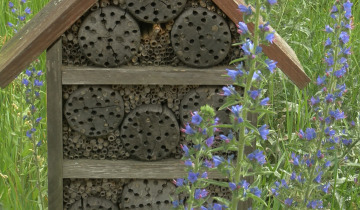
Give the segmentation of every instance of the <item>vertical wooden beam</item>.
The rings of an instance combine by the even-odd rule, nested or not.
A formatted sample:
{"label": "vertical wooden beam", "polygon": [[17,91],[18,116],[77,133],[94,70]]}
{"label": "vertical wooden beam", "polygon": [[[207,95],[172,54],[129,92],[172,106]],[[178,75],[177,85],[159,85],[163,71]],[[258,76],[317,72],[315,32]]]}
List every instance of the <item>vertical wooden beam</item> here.
{"label": "vertical wooden beam", "polygon": [[62,81],[61,76],[62,54],[62,44],[60,39],[56,43],[47,50],[47,117],[48,139],[48,190],[49,210],[63,210],[63,157],[62,126]]}

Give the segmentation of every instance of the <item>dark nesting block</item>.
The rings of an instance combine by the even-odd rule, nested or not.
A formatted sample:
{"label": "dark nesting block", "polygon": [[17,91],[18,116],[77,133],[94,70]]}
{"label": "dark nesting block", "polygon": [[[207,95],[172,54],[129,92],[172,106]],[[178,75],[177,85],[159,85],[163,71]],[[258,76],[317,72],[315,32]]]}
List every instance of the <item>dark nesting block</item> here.
{"label": "dark nesting block", "polygon": [[175,196],[175,186],[170,181],[164,180],[148,180],[135,180],[131,182],[127,185],[124,188],[122,196],[121,209],[143,210],[158,209],[160,210],[165,209],[172,209],[172,203],[170,199],[170,195],[173,199]]}
{"label": "dark nesting block", "polygon": [[102,198],[94,197],[90,197],[83,199],[79,200],[72,205],[69,209],[70,210],[100,210],[98,209],[107,210],[118,210],[119,208],[110,201]]}
{"label": "dark nesting block", "polygon": [[127,9],[138,19],[144,22],[153,23],[163,23],[171,20],[177,16],[184,8],[186,4],[186,0],[135,0],[137,1],[131,0],[127,0]]}
{"label": "dark nesting block", "polygon": [[91,13],[84,21],[79,31],[79,43],[86,57],[94,63],[101,66],[110,67],[114,67],[126,63],[131,60],[132,57],[137,54],[140,43],[140,35],[141,37],[140,29],[136,21],[125,11],[113,6],[99,9]]}
{"label": "dark nesting block", "polygon": [[107,135],[115,131],[120,124],[124,116],[124,103],[122,98],[119,93],[109,88],[97,86],[91,86],[78,89],[72,94],[70,96],[65,105],[64,114],[71,128],[87,136],[94,137]]}
{"label": "dark nesting block", "polygon": [[157,160],[165,158],[174,152],[179,142],[180,135],[179,130],[179,126],[175,116],[169,108],[159,105],[144,105],[138,107],[127,115],[121,126],[121,137],[124,146],[133,157],[142,160]]}
{"label": "dark nesting block", "polygon": [[179,59],[188,65],[195,67],[208,67],[220,64],[227,55],[231,46],[231,35],[229,27],[226,21],[220,16],[203,8],[191,8],[182,13],[176,20],[171,33],[171,40],[173,48]]}

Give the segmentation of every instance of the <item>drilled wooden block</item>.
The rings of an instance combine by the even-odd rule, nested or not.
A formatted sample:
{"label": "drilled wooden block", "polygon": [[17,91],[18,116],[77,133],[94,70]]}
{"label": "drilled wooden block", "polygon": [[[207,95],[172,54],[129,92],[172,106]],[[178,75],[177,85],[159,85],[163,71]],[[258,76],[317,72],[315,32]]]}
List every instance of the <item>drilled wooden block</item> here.
{"label": "drilled wooden block", "polygon": [[94,63],[101,66],[110,67],[114,67],[126,63],[131,60],[132,57],[137,54],[140,43],[140,35],[141,37],[140,29],[136,21],[125,11],[113,6],[99,9],[89,14],[89,15],[83,22],[79,31],[79,43],[86,57]]}
{"label": "drilled wooden block", "polygon": [[174,152],[179,142],[179,127],[175,115],[167,107],[159,105],[144,105],[137,108],[128,114],[121,126],[121,137],[124,147],[130,154],[134,158],[142,160],[157,160],[165,158]]}
{"label": "drilled wooden block", "polygon": [[66,101],[64,113],[67,120],[71,128],[87,136],[93,137],[98,136],[104,136],[115,131],[120,124],[124,116],[124,103],[122,97],[115,91],[110,88],[95,86],[85,87],[78,89],[70,95],[69,99]]}
{"label": "drilled wooden block", "polygon": [[106,200],[106,199],[95,197],[88,197],[88,198],[80,200],[74,203],[69,210],[100,210],[98,209],[107,210],[118,210],[119,208],[110,201]]}
{"label": "drilled wooden block", "polygon": [[181,124],[185,124],[191,121],[192,116],[190,112],[199,111],[201,106],[208,104],[216,110],[216,116],[219,117],[221,123],[225,124],[230,122],[229,115],[230,111],[227,109],[221,110],[217,110],[224,104],[225,98],[223,95],[220,95],[221,89],[220,87],[201,87],[188,93],[181,102],[180,109],[180,116]]}
{"label": "drilled wooden block", "polygon": [[173,19],[183,10],[186,4],[186,0],[126,0],[127,4],[127,8],[135,17],[144,22],[153,23],[163,23]]}
{"label": "drilled wooden block", "polygon": [[162,180],[148,180],[135,180],[131,182],[127,185],[124,188],[122,196],[122,204],[121,209],[144,210],[157,210],[172,209],[172,204],[170,198],[170,196],[174,198],[175,196],[175,186],[170,181]]}
{"label": "drilled wooden block", "polygon": [[231,46],[231,35],[229,27],[226,21],[220,16],[203,8],[191,8],[182,13],[176,20],[171,33],[171,40],[173,48],[179,59],[189,66],[198,67],[208,67],[220,64],[227,55]]}

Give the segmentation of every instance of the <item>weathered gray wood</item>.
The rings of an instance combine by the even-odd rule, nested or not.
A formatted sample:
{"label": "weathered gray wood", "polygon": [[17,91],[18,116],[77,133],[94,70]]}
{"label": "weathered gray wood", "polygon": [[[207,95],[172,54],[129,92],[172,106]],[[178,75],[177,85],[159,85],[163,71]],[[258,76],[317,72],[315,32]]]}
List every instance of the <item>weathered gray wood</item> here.
{"label": "weathered gray wood", "polygon": [[[275,33],[275,37],[274,44],[267,46],[262,46],[264,52],[269,58],[274,60],[278,62],[277,66],[293,81],[295,85],[302,89],[310,82],[310,80],[303,70],[303,68],[295,53],[291,47],[285,42],[279,34]],[[239,21],[243,21],[243,15],[238,9],[238,5],[241,4],[246,5],[244,0],[212,0],[236,25]],[[254,29],[254,23],[249,23],[248,28],[252,33]]]}
{"label": "weathered gray wood", "polygon": [[[163,160],[161,161],[149,162],[130,160],[119,160],[115,161],[107,160],[94,160],[81,159],[77,160],[64,160],[63,167],[63,174],[64,178],[123,178],[146,179],[172,179],[186,176],[185,167],[181,160],[171,159]],[[217,172],[212,171],[208,173],[210,178],[223,178],[223,176]]]}
{"label": "weathered gray wood", "polygon": [[48,140],[48,187],[49,209],[54,210],[63,210],[63,201],[62,197],[63,191],[62,172],[63,154],[62,147],[63,149],[62,134],[62,99],[61,70],[62,50],[61,41],[57,41],[54,45],[47,50],[47,118]]}
{"label": "weathered gray wood", "polygon": [[50,2],[15,35],[5,46],[1,48],[0,55],[0,87],[5,87],[25,68],[55,41],[88,9],[98,0],[54,0]]}
{"label": "weathered gray wood", "polygon": [[176,20],[171,32],[171,41],[175,52],[180,60],[190,66],[203,68],[217,65],[223,61],[229,52],[231,45],[231,35],[229,27],[225,20],[221,16],[206,9],[198,7],[200,8],[191,8],[182,13]]}
{"label": "weathered gray wood", "polygon": [[89,84],[117,84],[128,85],[135,84],[139,85],[143,84],[156,85],[220,85],[233,84],[229,77],[222,77],[222,75],[226,74],[226,70],[227,66],[221,66],[204,69],[195,69],[187,67],[172,67],[150,66],[143,67],[141,66],[124,66],[120,68],[115,68],[113,69],[107,68],[85,67],[65,66],[62,69],[62,78],[63,84],[76,84],[80,85]]}

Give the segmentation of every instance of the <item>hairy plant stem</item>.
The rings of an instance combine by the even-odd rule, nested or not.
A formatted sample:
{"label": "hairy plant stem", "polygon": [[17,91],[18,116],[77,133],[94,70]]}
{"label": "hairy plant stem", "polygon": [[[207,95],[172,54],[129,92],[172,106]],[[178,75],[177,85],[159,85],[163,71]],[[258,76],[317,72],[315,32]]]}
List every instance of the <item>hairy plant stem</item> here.
{"label": "hairy plant stem", "polygon": [[[250,61],[250,68],[249,73],[246,79],[246,84],[244,92],[243,100],[244,104],[243,105],[242,118],[247,121],[248,109],[248,103],[249,97],[248,92],[251,88],[252,78],[256,69],[256,64],[257,58],[255,54],[257,46],[259,45],[259,33],[260,11],[260,0],[256,0],[256,4],[255,5],[256,9],[255,16],[255,23],[254,28],[253,39],[254,47],[251,53],[256,57]],[[244,156],[245,144],[245,130],[246,128],[243,122],[240,127],[238,143],[238,147],[237,160],[235,171],[235,183],[238,184],[241,179],[241,168]],[[232,197],[231,206],[231,210],[238,210],[238,195]]]}
{"label": "hairy plant stem", "polygon": [[[195,182],[191,184],[189,196],[189,200],[187,202],[187,209],[190,210],[191,210],[194,202],[196,186],[195,188]],[[200,170],[200,158],[202,154],[202,150],[200,147],[200,151],[197,153],[194,164],[194,173],[198,173]],[[198,145],[201,141],[201,139],[198,139],[196,142]]]}

